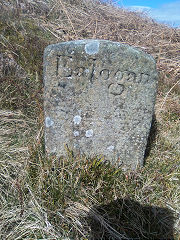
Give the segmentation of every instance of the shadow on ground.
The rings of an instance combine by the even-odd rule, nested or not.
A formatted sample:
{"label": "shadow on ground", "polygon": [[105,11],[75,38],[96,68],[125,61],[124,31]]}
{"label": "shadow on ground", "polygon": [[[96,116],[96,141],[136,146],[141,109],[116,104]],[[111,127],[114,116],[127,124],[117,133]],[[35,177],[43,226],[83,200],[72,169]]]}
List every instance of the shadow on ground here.
{"label": "shadow on ground", "polygon": [[154,114],[152,118],[152,121],[150,131],[148,138],[147,144],[144,157],[144,161],[146,161],[147,158],[150,154],[153,144],[155,141],[157,134],[157,122],[155,114]]}
{"label": "shadow on ground", "polygon": [[133,200],[129,199],[119,199],[106,205],[94,206],[91,210],[88,218],[90,222],[91,232],[91,240],[95,240],[124,239],[173,239],[173,233],[174,219],[172,211],[166,208],[162,208],[153,206],[143,206],[137,202]]}

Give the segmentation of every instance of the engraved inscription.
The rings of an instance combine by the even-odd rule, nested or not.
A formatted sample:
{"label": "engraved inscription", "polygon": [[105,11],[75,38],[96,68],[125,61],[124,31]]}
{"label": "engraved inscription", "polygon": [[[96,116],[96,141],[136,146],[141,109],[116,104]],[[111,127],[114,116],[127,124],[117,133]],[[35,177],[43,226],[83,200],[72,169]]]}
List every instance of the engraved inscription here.
{"label": "engraved inscription", "polygon": [[134,82],[136,77],[136,74],[134,72],[126,71],[123,72],[119,70],[115,73],[114,77],[117,79],[118,83],[130,82]]}
{"label": "engraved inscription", "polygon": [[64,56],[58,55],[57,58],[57,69],[56,73],[57,77],[59,75],[63,77],[71,77],[72,73],[72,69],[70,68],[70,64],[72,61],[72,56]]}
{"label": "engraved inscription", "polygon": [[85,68],[83,67],[77,67],[73,72],[75,76],[79,76],[79,77],[84,75],[85,73]]}
{"label": "engraved inscription", "polygon": [[[149,80],[149,74],[143,73],[141,73],[137,74],[131,71],[126,70],[126,71],[117,70],[115,71],[111,71],[108,69],[97,70],[96,67],[96,59],[93,58],[89,60],[91,62],[88,68],[86,69],[82,66],[76,67],[73,71],[72,66],[72,64],[73,56],[64,56],[58,55],[57,58],[57,70],[56,74],[57,76],[66,77],[70,77],[73,75],[77,77],[85,76],[89,78],[89,79],[92,84],[94,79],[98,79],[98,75],[101,80],[107,80],[113,76],[119,86],[117,86],[116,85],[117,89],[123,89],[123,85],[125,82],[134,83],[147,83]],[[118,91],[121,92],[120,90]]]}
{"label": "engraved inscription", "polygon": [[100,77],[101,79],[105,80],[109,79],[110,71],[108,69],[104,69],[100,71]]}
{"label": "engraved inscription", "polygon": [[118,82],[123,78],[123,74],[119,69],[115,74],[114,76],[117,80]]}
{"label": "engraved inscription", "polygon": [[139,73],[135,79],[135,82],[138,83],[142,82],[145,83],[149,81],[149,74],[141,73],[140,74]]}
{"label": "engraved inscription", "polygon": [[121,95],[123,93],[124,89],[124,85],[115,83],[116,84],[111,84],[109,87],[109,92],[114,95],[116,96],[117,95]]}
{"label": "engraved inscription", "polygon": [[136,74],[133,72],[127,71],[126,70],[123,74],[124,81],[133,82],[134,82],[135,78],[136,78]]}
{"label": "engraved inscription", "polygon": [[149,74],[141,73],[141,81],[144,82],[148,82],[149,80],[149,76],[150,78]]}

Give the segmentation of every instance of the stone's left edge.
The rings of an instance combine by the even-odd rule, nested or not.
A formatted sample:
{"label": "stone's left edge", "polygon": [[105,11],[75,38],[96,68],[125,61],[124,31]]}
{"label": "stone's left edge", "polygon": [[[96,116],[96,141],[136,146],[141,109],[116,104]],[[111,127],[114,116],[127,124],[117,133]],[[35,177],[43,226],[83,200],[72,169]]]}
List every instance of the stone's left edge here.
{"label": "stone's left edge", "polygon": [[49,149],[48,144],[48,134],[49,136],[48,129],[51,128],[54,124],[53,118],[52,120],[50,116],[49,117],[47,113],[47,109],[46,107],[48,99],[46,98],[47,96],[47,83],[49,79],[48,80],[49,75],[47,73],[48,69],[47,69],[49,65],[50,59],[51,58],[53,54],[53,50],[55,46],[55,44],[51,44],[53,45],[49,45],[45,48],[43,58],[43,77],[44,91],[43,96],[44,94],[44,124],[45,132],[44,130],[45,138],[45,149],[48,155],[49,154],[51,153],[51,149]]}

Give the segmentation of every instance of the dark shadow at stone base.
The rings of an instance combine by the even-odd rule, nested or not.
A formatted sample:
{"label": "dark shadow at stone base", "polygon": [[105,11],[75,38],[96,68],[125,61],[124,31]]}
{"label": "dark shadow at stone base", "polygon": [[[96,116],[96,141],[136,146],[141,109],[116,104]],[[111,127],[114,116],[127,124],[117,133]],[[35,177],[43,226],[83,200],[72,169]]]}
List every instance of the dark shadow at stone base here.
{"label": "dark shadow at stone base", "polygon": [[129,199],[118,199],[106,205],[95,206],[89,211],[88,221],[90,225],[91,229],[91,237],[87,239],[96,240],[108,240],[112,239],[116,240],[121,239],[170,239],[174,240],[173,233],[174,220],[173,213],[169,209],[152,206],[144,206],[133,200]]}
{"label": "dark shadow at stone base", "polygon": [[152,122],[149,135],[146,148],[144,157],[144,161],[146,161],[147,157],[149,156],[152,148],[152,146],[156,138],[157,132],[157,123],[155,114],[154,113],[152,120]]}

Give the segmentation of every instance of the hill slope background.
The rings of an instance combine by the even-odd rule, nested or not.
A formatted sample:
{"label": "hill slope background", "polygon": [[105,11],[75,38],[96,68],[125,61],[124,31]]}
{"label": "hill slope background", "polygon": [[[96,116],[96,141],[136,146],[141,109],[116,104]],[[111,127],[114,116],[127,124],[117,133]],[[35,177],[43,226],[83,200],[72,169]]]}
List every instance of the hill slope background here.
{"label": "hill slope background", "polygon": [[[10,1],[1,0],[0,5],[0,128],[0,192],[0,239],[61,239],[65,237],[75,239],[128,239],[132,238],[149,239],[178,239],[180,206],[179,205],[179,196],[180,128],[180,106],[179,102],[180,88],[180,31],[155,22],[144,15],[119,9],[111,5],[92,0],[50,0],[32,1],[28,0]],[[42,79],[43,57],[43,51],[48,44],[71,40],[92,39],[105,39],[129,44],[142,49],[146,52],[152,54],[156,60],[159,73],[159,85],[154,118],[146,154],[146,160],[145,167],[134,172],[128,171],[126,173],[108,164],[104,165],[101,158],[88,159],[84,156],[73,156],[73,152],[68,148],[66,159],[47,158],[44,151],[43,128],[43,83]]]}

